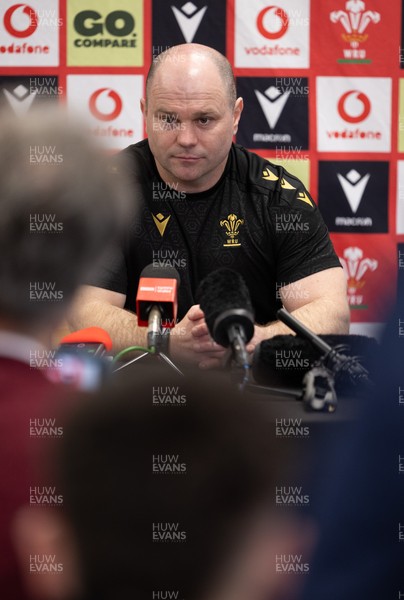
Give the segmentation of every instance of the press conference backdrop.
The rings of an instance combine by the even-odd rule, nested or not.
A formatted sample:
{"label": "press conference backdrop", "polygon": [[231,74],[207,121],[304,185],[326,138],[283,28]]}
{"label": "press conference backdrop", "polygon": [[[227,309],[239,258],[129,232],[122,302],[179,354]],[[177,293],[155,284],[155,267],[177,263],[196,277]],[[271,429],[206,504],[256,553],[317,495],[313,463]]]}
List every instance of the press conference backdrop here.
{"label": "press conference backdrop", "polygon": [[[206,44],[226,54],[234,68],[239,94],[245,98],[245,109],[236,141],[299,175],[319,204],[348,279],[348,295],[354,332],[374,334],[386,318],[389,305],[395,300],[397,281],[404,277],[404,80],[403,1],[397,0],[200,0],[29,0],[0,0],[0,110],[24,114],[45,99],[67,103],[68,108],[82,111],[88,119],[89,133],[103,140],[109,150],[116,151],[145,137],[139,102],[144,90],[145,77],[152,58],[172,45],[191,41]],[[31,162],[57,160],[57,149],[36,147],[30,149]],[[304,227],[304,223],[293,222],[289,229]]]}

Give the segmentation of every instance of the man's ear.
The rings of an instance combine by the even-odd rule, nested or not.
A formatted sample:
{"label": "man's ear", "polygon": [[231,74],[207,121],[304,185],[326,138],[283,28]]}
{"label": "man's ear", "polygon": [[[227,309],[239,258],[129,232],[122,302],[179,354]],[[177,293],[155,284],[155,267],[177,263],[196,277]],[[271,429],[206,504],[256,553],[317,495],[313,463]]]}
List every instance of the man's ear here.
{"label": "man's ear", "polygon": [[147,135],[147,105],[146,100],[145,98],[141,98],[140,101],[140,108],[144,119],[145,125],[145,129]]}
{"label": "man's ear", "polygon": [[233,135],[235,135],[236,134],[238,130],[238,126],[243,108],[244,106],[242,97],[239,97],[236,101],[233,116]]}
{"label": "man's ear", "polygon": [[20,568],[20,572],[26,588],[32,597],[44,600],[65,600],[79,597],[82,592],[81,580],[75,541],[69,526],[57,509],[37,509],[23,506],[17,513],[12,524],[12,537]]}
{"label": "man's ear", "polygon": [[145,119],[147,114],[147,109],[146,102],[145,98],[141,98],[140,101],[140,107],[143,115]]}

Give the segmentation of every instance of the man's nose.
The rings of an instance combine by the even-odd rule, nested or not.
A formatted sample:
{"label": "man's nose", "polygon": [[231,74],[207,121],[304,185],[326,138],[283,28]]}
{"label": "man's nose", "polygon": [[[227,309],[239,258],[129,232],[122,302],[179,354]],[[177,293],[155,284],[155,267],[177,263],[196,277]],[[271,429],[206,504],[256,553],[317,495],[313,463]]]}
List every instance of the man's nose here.
{"label": "man's nose", "polygon": [[184,147],[194,146],[198,142],[197,137],[193,123],[185,123],[183,122],[178,125],[177,140],[178,144]]}

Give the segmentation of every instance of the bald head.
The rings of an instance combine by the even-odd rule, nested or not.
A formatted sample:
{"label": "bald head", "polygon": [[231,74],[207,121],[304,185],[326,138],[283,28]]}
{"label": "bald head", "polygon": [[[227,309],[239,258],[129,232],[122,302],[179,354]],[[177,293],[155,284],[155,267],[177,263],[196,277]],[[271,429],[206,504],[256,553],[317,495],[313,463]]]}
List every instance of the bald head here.
{"label": "bald head", "polygon": [[187,43],[171,47],[157,56],[152,63],[149,70],[146,81],[146,102],[156,75],[162,66],[166,67],[170,65],[179,66],[183,69],[184,78],[186,78],[189,70],[197,63],[203,69],[215,69],[220,77],[223,84],[224,89],[226,89],[230,107],[233,107],[236,101],[236,87],[234,75],[230,64],[227,58],[214,49],[204,45],[191,43]]}
{"label": "bald head", "polygon": [[207,190],[217,183],[224,171],[234,135],[236,134],[243,106],[243,98],[236,98],[234,77],[230,65],[225,57],[211,48],[197,44],[184,44],[173,47],[159,55],[153,63],[149,72],[146,85],[146,98],[142,98],[140,102],[142,112],[144,116],[149,146],[154,158],[161,178],[181,191],[189,193],[196,193]]}

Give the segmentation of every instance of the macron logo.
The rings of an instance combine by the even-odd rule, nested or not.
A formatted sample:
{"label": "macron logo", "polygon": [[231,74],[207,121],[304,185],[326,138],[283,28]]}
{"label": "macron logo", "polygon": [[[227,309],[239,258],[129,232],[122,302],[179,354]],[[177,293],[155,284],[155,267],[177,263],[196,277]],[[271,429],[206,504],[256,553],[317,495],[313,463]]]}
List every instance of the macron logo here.
{"label": "macron logo", "polygon": [[354,215],[357,211],[370,178],[370,174],[367,174],[363,177],[353,168],[345,177],[338,173],[337,176],[348,202]]}
{"label": "macron logo", "polygon": [[271,129],[274,129],[278,121],[291,92],[289,90],[282,94],[275,86],[270,86],[264,93],[264,94],[257,90],[254,90],[262,110]]}
{"label": "macron logo", "polygon": [[188,2],[179,9],[175,6],[171,6],[173,12],[180,29],[186,42],[191,43],[194,38],[207,9],[207,5],[198,11],[197,6],[191,2]]}
{"label": "macron logo", "polygon": [[36,95],[36,91],[30,93],[28,89],[24,85],[20,84],[11,92],[3,88],[3,92],[6,98],[14,113],[18,116],[22,116],[26,114],[30,108],[34,100]]}

